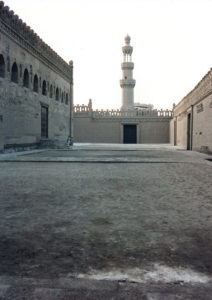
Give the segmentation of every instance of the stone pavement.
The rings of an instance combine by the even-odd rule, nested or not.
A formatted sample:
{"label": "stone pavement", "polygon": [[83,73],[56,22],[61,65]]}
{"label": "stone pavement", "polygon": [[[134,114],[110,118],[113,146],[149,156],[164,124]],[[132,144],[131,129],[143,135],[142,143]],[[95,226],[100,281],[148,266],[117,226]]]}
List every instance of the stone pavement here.
{"label": "stone pavement", "polygon": [[66,299],[212,299],[212,183],[211,176],[212,166],[211,157],[201,153],[188,151],[168,145],[137,145],[77,144],[70,150],[59,150],[29,151],[20,153],[0,154],[0,230],[1,234],[0,251],[0,299],[43,299],[47,300]]}

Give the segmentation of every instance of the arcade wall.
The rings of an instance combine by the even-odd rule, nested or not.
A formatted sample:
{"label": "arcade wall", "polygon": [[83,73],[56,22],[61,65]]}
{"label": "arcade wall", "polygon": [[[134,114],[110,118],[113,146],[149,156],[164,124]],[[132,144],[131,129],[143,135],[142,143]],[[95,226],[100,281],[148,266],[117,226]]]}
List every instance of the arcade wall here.
{"label": "arcade wall", "polygon": [[[45,139],[51,140],[56,143],[65,143],[68,135],[70,135],[70,118],[73,98],[72,100],[73,67],[72,63],[68,64],[64,61],[47,45],[17,16],[1,1],[0,4],[0,150],[11,148],[32,147],[37,147],[40,142]],[[47,111],[46,136],[42,136],[41,127],[41,107],[45,107]]]}

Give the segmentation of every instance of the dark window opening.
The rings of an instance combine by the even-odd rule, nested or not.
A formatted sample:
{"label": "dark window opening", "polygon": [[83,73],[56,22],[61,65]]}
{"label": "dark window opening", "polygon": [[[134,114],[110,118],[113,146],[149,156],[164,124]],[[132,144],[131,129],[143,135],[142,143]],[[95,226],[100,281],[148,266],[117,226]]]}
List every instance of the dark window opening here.
{"label": "dark window opening", "polygon": [[38,76],[36,75],[34,76],[33,87],[33,91],[38,93]]}
{"label": "dark window opening", "polygon": [[59,101],[59,89],[57,87],[56,92],[56,100]]}
{"label": "dark window opening", "polygon": [[29,73],[27,69],[24,70],[24,71],[23,86],[28,88],[29,86]]}
{"label": "dark window opening", "polygon": [[13,82],[18,83],[18,68],[16,63],[13,63],[12,69],[11,80]]}
{"label": "dark window opening", "polygon": [[64,93],[62,91],[61,102],[65,101],[64,100]]}
{"label": "dark window opening", "polygon": [[44,79],[42,86],[42,95],[47,95],[46,82]]}
{"label": "dark window opening", "polygon": [[69,101],[68,98],[68,94],[66,92],[66,101],[65,102],[67,106]]}
{"label": "dark window opening", "polygon": [[5,75],[5,62],[3,56],[4,55],[0,55],[0,77],[3,77],[4,79]]}

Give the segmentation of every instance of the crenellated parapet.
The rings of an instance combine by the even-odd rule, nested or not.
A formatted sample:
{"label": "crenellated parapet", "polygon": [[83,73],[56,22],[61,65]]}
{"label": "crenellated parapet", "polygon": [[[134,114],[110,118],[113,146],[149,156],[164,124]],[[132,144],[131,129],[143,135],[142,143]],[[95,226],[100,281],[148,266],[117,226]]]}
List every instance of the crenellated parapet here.
{"label": "crenellated parapet", "polygon": [[157,109],[151,110],[144,109],[142,110],[129,110],[125,111],[121,110],[107,110],[102,110],[104,109],[98,110],[99,109],[94,110],[93,111],[92,106],[88,105],[81,105],[77,104],[79,105],[74,106],[74,115],[80,117],[86,117],[90,116],[94,119],[111,119],[134,118],[138,119],[147,118],[170,118],[170,120],[173,116],[173,111],[168,109],[164,110],[155,110]]}
{"label": "crenellated parapet", "polygon": [[85,104],[80,105],[78,104],[74,106],[74,114],[88,114],[91,110],[89,106],[90,105],[83,105]]}
{"label": "crenellated parapet", "polygon": [[140,119],[145,118],[172,118],[173,114],[174,113],[170,110],[158,110],[154,109],[156,110],[133,110],[135,111],[130,110],[126,111],[120,110],[96,110],[92,112],[92,117],[95,118],[136,118]]}
{"label": "crenellated parapet", "polygon": [[15,11],[10,10],[8,6],[5,6],[3,1],[0,1],[0,31],[8,36],[13,40],[35,56],[39,58],[42,62],[66,79],[68,79],[72,84],[73,63],[71,62],[68,64],[49,46],[25,23],[19,18],[20,17],[13,12]]}

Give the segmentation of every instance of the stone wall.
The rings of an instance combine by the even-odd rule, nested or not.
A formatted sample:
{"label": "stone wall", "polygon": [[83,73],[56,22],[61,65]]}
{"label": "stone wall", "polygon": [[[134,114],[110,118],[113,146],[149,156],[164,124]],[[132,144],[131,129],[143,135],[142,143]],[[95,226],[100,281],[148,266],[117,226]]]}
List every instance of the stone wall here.
{"label": "stone wall", "polygon": [[119,122],[109,122],[106,120],[98,121],[100,120],[92,120],[90,117],[78,118],[74,116],[74,142],[87,143],[120,143],[121,135],[121,126]]}
{"label": "stone wall", "polygon": [[[208,152],[212,152],[212,70],[210,70],[196,86],[193,90],[178,103],[174,108],[174,120],[170,123],[171,139],[171,143],[175,144],[174,143],[174,137],[177,142],[177,144],[189,150],[193,149],[194,150]],[[174,128],[172,122],[176,122],[176,132],[174,135]]]}
{"label": "stone wall", "polygon": [[172,112],[167,110],[166,111],[148,110],[132,111],[110,110],[92,110],[92,105],[90,101],[88,106],[84,105],[76,105],[74,108],[74,142],[105,143],[123,143],[124,137],[124,125],[136,125],[137,133],[137,143],[169,143],[169,123],[172,116]]}
{"label": "stone wall", "polygon": [[41,140],[41,106],[45,106],[48,111],[48,130],[46,138],[57,143],[64,143],[70,133],[71,124],[70,123],[72,104],[73,67],[72,62],[68,64],[64,61],[47,45],[17,16],[9,8],[4,6],[3,2],[0,2],[0,131],[0,150],[12,147],[33,146],[37,146]]}

